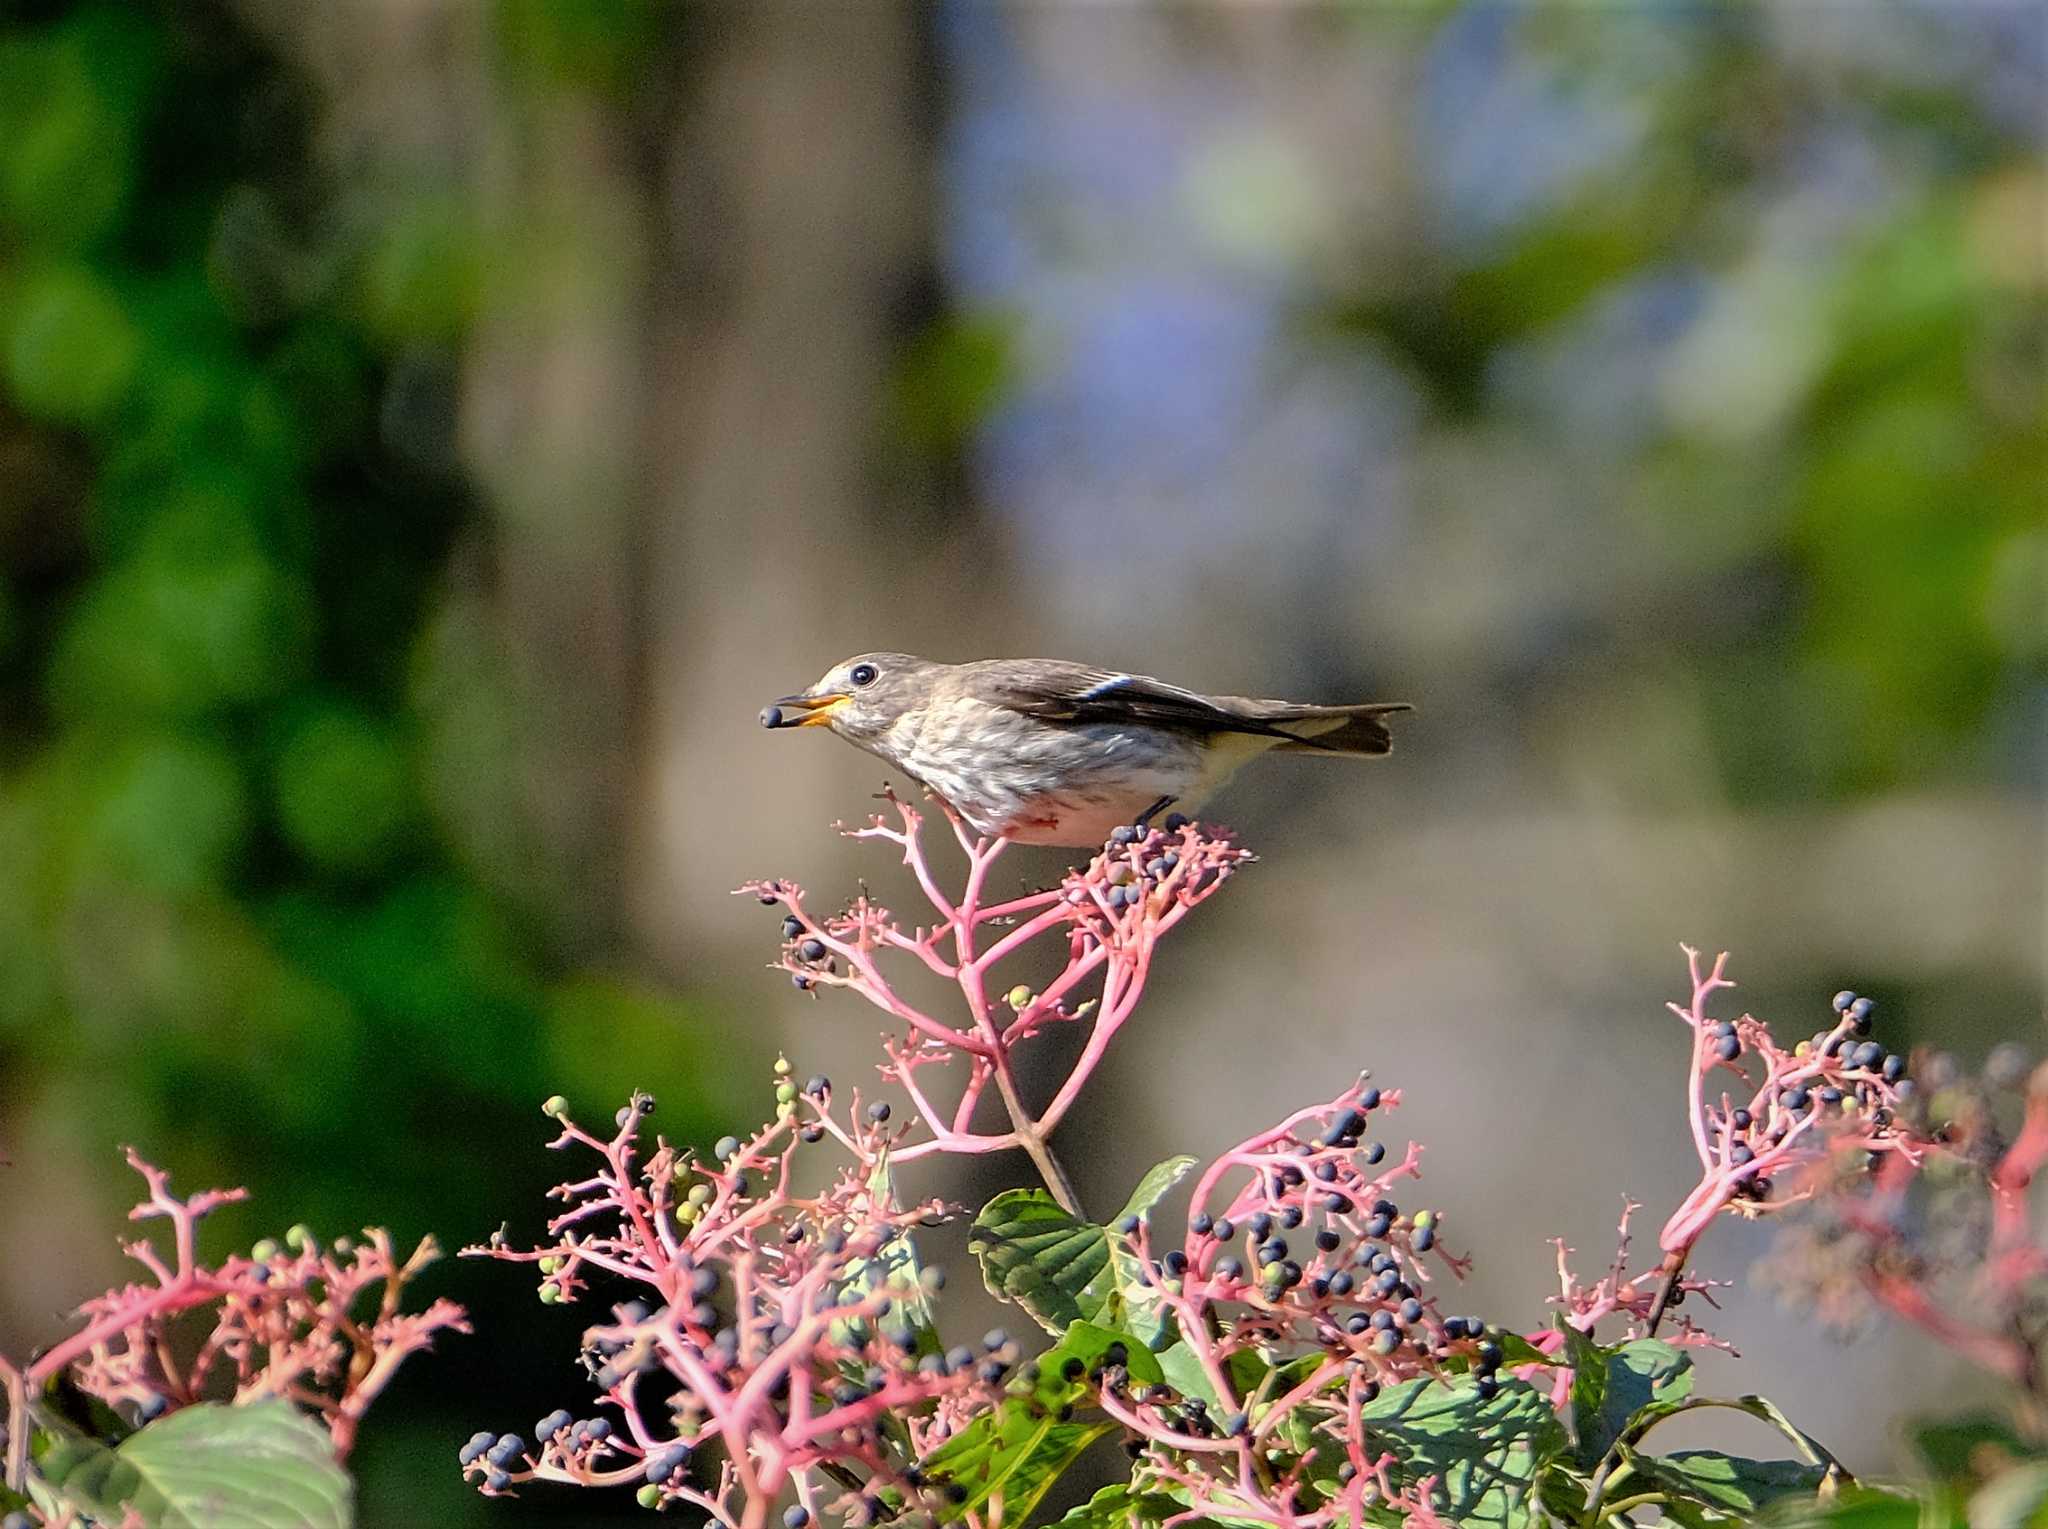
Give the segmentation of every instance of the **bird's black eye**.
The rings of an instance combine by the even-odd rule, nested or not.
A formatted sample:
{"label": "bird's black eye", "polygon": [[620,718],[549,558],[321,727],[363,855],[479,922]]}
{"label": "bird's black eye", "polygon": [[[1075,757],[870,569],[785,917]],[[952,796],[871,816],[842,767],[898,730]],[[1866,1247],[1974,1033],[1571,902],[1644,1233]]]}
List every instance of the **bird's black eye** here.
{"label": "bird's black eye", "polygon": [[848,678],[855,687],[864,687],[873,683],[879,676],[879,671],[875,665],[863,662],[854,666],[849,672]]}

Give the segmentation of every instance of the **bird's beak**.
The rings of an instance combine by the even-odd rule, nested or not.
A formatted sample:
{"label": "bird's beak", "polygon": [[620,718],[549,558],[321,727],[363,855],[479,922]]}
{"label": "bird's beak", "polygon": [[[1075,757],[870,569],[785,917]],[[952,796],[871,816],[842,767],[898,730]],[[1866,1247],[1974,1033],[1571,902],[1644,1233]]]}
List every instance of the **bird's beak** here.
{"label": "bird's beak", "polygon": [[764,708],[760,715],[761,725],[770,729],[827,725],[837,709],[851,701],[851,695],[843,692],[828,692],[821,694],[802,694],[783,697]]}

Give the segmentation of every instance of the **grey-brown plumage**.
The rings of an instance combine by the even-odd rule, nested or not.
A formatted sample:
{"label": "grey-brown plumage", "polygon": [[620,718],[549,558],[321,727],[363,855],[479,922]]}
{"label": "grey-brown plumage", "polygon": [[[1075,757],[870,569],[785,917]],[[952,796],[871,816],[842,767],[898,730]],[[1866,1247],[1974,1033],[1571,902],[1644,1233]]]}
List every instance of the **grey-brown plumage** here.
{"label": "grey-brown plumage", "polygon": [[1190,810],[1250,759],[1270,750],[1353,758],[1384,755],[1393,747],[1384,716],[1409,709],[1405,702],[1331,705],[1201,694],[1153,678],[1055,660],[997,658],[950,666],[898,652],[860,654],[835,666],[807,691],[778,700],[760,718],[770,728],[820,725],[897,766],[944,799],[978,832],[1038,844],[1100,845],[1113,828],[1175,803]]}

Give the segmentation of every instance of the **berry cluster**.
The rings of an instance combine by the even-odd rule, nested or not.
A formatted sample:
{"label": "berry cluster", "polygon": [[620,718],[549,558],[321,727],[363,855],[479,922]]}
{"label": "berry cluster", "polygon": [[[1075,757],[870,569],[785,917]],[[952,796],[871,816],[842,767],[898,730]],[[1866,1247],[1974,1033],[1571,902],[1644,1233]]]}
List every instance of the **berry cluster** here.
{"label": "berry cluster", "polygon": [[444,1298],[413,1314],[399,1309],[406,1286],[440,1254],[430,1238],[402,1258],[382,1228],[322,1245],[303,1225],[212,1266],[199,1261],[197,1226],[212,1210],[247,1198],[242,1189],[204,1191],[182,1199],[171,1192],[167,1174],[129,1149],[126,1159],[147,1185],[148,1196],[130,1212],[130,1220],[168,1220],[173,1247],[167,1261],[146,1238],[122,1244],[149,1276],[81,1303],[82,1326],[23,1365],[0,1360],[10,1402],[6,1479],[12,1487],[23,1482],[31,1430],[21,1410],[58,1374],[137,1425],[198,1401],[290,1397],[324,1420],[339,1456],[351,1450],[363,1416],[408,1356],[428,1347],[437,1331],[470,1331],[462,1309]]}
{"label": "berry cluster", "polygon": [[[1206,1512],[1310,1524],[1369,1502],[1401,1498],[1357,1416],[1391,1384],[1470,1371],[1485,1398],[1497,1392],[1504,1351],[1481,1318],[1443,1314],[1431,1293],[1432,1264],[1457,1275],[1468,1265],[1439,1245],[1439,1214],[1427,1208],[1404,1211],[1392,1196],[1398,1183],[1417,1177],[1421,1149],[1411,1143],[1397,1160],[1365,1133],[1400,1096],[1361,1079],[1335,1100],[1297,1113],[1218,1157],[1197,1180],[1185,1238],[1161,1251],[1147,1217],[1129,1217],[1115,1228],[1135,1261],[1135,1282],[1157,1307],[1162,1332],[1177,1334],[1178,1383],[1135,1383],[1114,1367],[1105,1376],[1100,1406],[1127,1429],[1144,1473],[1165,1481]],[[1290,1465],[1277,1479],[1262,1464],[1273,1442],[1287,1440]],[[1334,1474],[1342,1490],[1328,1501],[1312,1480]]]}
{"label": "berry cluster", "polygon": [[[903,1028],[888,1040],[884,1075],[906,1090],[926,1135],[895,1150],[899,1163],[934,1153],[979,1153],[1018,1148],[1030,1154],[1057,1199],[1074,1209],[1074,1191],[1048,1145],[1051,1134],[1071,1108],[1142,995],[1157,943],[1252,856],[1175,813],[1161,827],[1119,827],[1101,852],[1055,886],[992,899],[988,883],[1007,841],[975,839],[945,804],[939,804],[969,860],[964,892],[956,899],[940,889],[921,842],[922,814],[889,792],[898,823],[876,817],[847,836],[896,845],[933,914],[934,922],[906,927],[884,906],[863,895],[835,916],[815,915],[798,884],[784,880],[751,883],[740,891],[782,909],[780,966],[801,991],[846,988],[882,1010]],[[1088,1038],[1044,1109],[1028,1108],[1016,1085],[1019,1049],[1056,1026],[1087,1025]],[[964,1002],[965,1022],[949,1023],[913,1004],[893,984],[883,962],[890,957],[911,960],[957,985]],[[998,977],[998,968],[1030,962],[1043,948],[1061,953],[1058,973],[1037,984]],[[975,1128],[976,1111],[991,1084],[1001,1097],[1010,1128],[996,1133]],[[954,1069],[959,1083],[948,1103],[929,1082],[932,1069]]]}
{"label": "berry cluster", "polygon": [[[820,1076],[799,1089],[778,1061],[775,1120],[746,1141],[727,1136],[706,1162],[658,1137],[643,1157],[643,1127],[655,1101],[636,1094],[605,1139],[582,1130],[558,1097],[545,1106],[562,1127],[553,1147],[598,1153],[603,1167],[552,1192],[569,1206],[551,1219],[542,1245],[516,1250],[499,1237],[464,1254],[536,1264],[544,1304],[575,1302],[595,1277],[615,1276],[642,1288],[585,1331],[583,1359],[604,1410],[581,1420],[561,1409],[539,1420],[531,1444],[519,1433],[478,1432],[459,1452],[460,1465],[490,1495],[533,1481],[635,1486],[642,1505],[690,1504],[722,1523],[758,1525],[780,1492],[793,1489],[806,1516],[826,1505],[853,1524],[890,1517],[928,1492],[917,1461],[999,1400],[1018,1355],[1000,1331],[977,1348],[939,1343],[928,1310],[942,1271],[919,1267],[908,1233],[953,1214],[941,1202],[899,1206],[892,1189],[886,1107],[851,1105],[857,1124],[831,1114],[832,1084]],[[829,1134],[853,1160],[817,1195],[793,1187],[792,1161]],[[714,1446],[715,1467],[692,1469],[700,1454]]]}
{"label": "berry cluster", "polygon": [[[1868,1037],[1874,1020],[1872,1001],[1845,990],[1833,998],[1834,1023],[1788,1049],[1779,1045],[1766,1025],[1748,1014],[1732,1020],[1710,1018],[1706,1007],[1715,993],[1735,985],[1725,977],[1726,954],[1704,968],[1699,952],[1686,946],[1693,995],[1688,1003],[1667,1006],[1693,1031],[1693,1054],[1688,1076],[1687,1114],[1702,1177],[1660,1232],[1667,1292],[1652,1310],[1652,1326],[1681,1289],[1678,1280],[1691,1248],[1715,1216],[1725,1209],[1751,1216],[1804,1201],[1814,1192],[1809,1172],[1845,1147],[1915,1160],[1925,1147],[1901,1115],[1915,1091],[1903,1058]],[[1717,1100],[1707,1098],[1710,1082],[1723,1087]]]}

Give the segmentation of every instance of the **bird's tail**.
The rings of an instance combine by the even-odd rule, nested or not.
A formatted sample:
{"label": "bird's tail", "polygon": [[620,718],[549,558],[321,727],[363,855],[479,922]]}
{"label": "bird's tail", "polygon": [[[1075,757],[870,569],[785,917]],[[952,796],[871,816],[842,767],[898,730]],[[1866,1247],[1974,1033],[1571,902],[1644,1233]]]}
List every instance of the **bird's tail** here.
{"label": "bird's tail", "polygon": [[1303,706],[1290,708],[1286,715],[1269,715],[1265,720],[1290,737],[1274,746],[1275,752],[1307,752],[1356,757],[1387,755],[1393,747],[1392,735],[1383,717],[1412,709],[1408,703],[1366,703],[1340,706]]}

